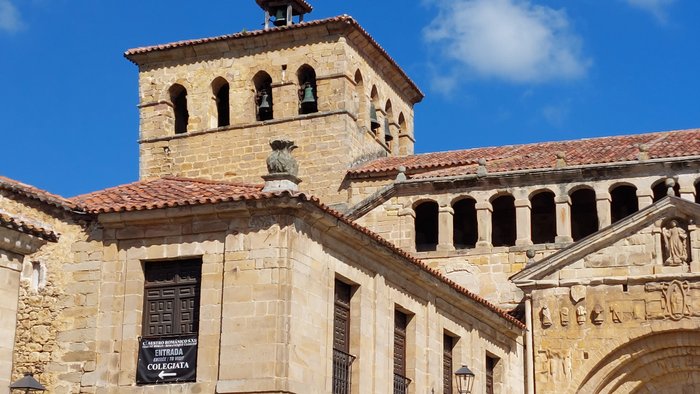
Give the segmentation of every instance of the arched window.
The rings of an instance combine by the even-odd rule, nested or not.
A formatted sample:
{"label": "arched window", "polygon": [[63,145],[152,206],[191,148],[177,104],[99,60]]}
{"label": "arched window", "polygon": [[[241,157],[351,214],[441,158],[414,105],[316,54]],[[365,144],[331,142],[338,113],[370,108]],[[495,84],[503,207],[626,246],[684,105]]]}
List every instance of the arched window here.
{"label": "arched window", "polygon": [[696,203],[700,203],[700,181],[696,181],[694,185],[695,191],[695,201]]}
{"label": "arched window", "polygon": [[532,242],[535,244],[554,243],[556,235],[556,208],[554,200],[554,193],[547,191],[535,194],[531,199],[531,226]]}
{"label": "arched window", "polygon": [[475,247],[478,237],[478,232],[477,215],[475,207],[476,201],[469,198],[465,198],[454,203],[452,207],[454,212],[453,223],[453,245],[458,249],[470,248]]}
{"label": "arched window", "polygon": [[391,152],[391,143],[394,138],[391,131],[391,122],[393,119],[393,110],[391,101],[387,100],[385,107],[384,132],[383,130],[384,136],[384,140],[388,147],[389,146]]}
{"label": "arched window", "polygon": [[439,208],[437,203],[433,201],[428,201],[419,204],[415,208],[415,245],[417,251],[426,251],[435,250],[438,243],[438,216]]}
{"label": "arched window", "polygon": [[230,101],[229,97],[230,89],[229,83],[224,78],[218,77],[212,83],[212,91],[216,106],[217,122],[216,127],[230,126],[230,107],[229,105]]}
{"label": "arched window", "polygon": [[315,70],[309,65],[302,65],[297,72],[297,76],[300,89],[299,92],[299,114],[306,114],[318,112],[318,100],[316,76]]}
{"label": "arched window", "polygon": [[263,121],[273,119],[273,95],[271,86],[272,82],[270,75],[263,71],[259,71],[255,76],[253,80],[256,92],[255,97],[255,107],[256,119],[259,121]]}
{"label": "arched window", "polygon": [[379,128],[380,128],[381,124],[379,119],[379,115],[377,109],[379,99],[377,87],[373,86],[371,90],[370,99],[369,117],[370,119],[370,129],[376,133]]}
{"label": "arched window", "polygon": [[[668,195],[668,188],[666,184],[666,179],[661,179],[655,183],[652,187],[653,197],[653,201],[655,202],[659,200]],[[675,197],[680,197],[680,186],[677,181],[673,188]]]}
{"label": "arched window", "polygon": [[399,129],[398,136],[399,137],[398,144],[398,155],[405,155],[409,153],[407,148],[405,145],[409,140],[406,138],[401,138],[402,135],[408,133],[408,130],[405,118],[403,113],[401,112],[398,118]]}
{"label": "arched window", "polygon": [[189,114],[187,106],[187,91],[181,84],[175,84],[169,89],[170,99],[173,107],[174,115],[174,130],[176,134],[186,133],[187,131],[189,120]]}
{"label": "arched window", "polygon": [[575,191],[570,194],[571,204],[571,228],[573,241],[577,241],[597,231],[599,226],[597,211],[596,198],[594,190],[586,188],[582,188]]}
{"label": "arched window", "polygon": [[491,201],[493,210],[492,217],[492,246],[511,246],[515,245],[516,237],[516,221],[514,201],[514,197],[510,195],[502,195]]}
{"label": "arched window", "polygon": [[638,211],[639,210],[638,201],[636,194],[636,187],[628,185],[620,185],[611,190],[611,214],[612,224]]}
{"label": "arched window", "polygon": [[366,112],[368,107],[366,94],[364,88],[364,84],[363,77],[359,69],[358,69],[355,74],[354,80],[355,84],[355,91],[357,108],[358,124],[361,126],[366,124],[368,115]]}

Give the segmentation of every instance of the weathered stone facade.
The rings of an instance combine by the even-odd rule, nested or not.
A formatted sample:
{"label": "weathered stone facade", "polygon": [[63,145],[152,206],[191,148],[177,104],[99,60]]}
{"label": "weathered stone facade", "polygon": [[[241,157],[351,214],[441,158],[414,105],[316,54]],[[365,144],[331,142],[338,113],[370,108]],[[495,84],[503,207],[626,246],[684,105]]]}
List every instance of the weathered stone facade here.
{"label": "weathered stone facade", "polygon": [[[54,393],[335,393],[337,283],[351,289],[346,308],[349,323],[341,338],[354,362],[348,376],[353,394],[396,392],[397,374],[410,393],[441,393],[461,364],[475,373],[474,394],[554,392],[609,393],[695,392],[699,390],[700,236],[697,231],[700,169],[700,130],[414,155],[413,108],[423,94],[373,39],[349,16],[131,50],[125,56],[139,67],[141,181],[67,200],[4,178],[0,180],[0,295],[7,302],[0,304],[0,394],[25,371],[31,371]],[[198,344],[196,380],[155,385],[137,383],[140,344],[155,313],[149,309],[148,267],[172,267],[187,259],[199,266],[195,331]],[[285,167],[267,161],[272,141],[285,141]],[[288,16],[310,8],[304,0],[259,1],[260,6],[292,4]],[[407,320],[397,335],[396,312]],[[313,106],[304,109],[302,100],[313,97]]]}

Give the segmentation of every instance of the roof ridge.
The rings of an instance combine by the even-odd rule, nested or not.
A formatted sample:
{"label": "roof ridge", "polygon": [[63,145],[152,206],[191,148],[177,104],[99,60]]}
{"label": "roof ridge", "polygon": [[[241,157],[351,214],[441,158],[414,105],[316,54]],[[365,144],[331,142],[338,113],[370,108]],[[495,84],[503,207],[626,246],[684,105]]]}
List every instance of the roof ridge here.
{"label": "roof ridge", "polygon": [[171,176],[165,176],[157,179],[171,180],[181,182],[190,182],[206,184],[215,184],[232,186],[243,187],[257,188],[261,189],[265,186],[262,184],[256,184],[240,182],[233,182],[222,180],[214,180],[199,178],[194,178]]}

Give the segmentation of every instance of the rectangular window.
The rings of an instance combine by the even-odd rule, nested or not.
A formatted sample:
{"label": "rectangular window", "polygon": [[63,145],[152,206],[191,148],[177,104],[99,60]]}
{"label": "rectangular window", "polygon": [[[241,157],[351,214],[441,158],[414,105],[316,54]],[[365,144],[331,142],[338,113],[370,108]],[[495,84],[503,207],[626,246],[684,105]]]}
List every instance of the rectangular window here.
{"label": "rectangular window", "polygon": [[199,322],[199,305],[201,278],[201,260],[182,260],[184,261],[160,262],[152,262],[146,263],[145,268],[143,338],[172,337],[197,334]]}
{"label": "rectangular window", "polygon": [[499,359],[488,356],[486,358],[486,394],[494,394],[494,371]]}
{"label": "rectangular window", "polygon": [[351,366],[355,357],[349,354],[350,342],[350,302],[352,289],[351,286],[336,279],[335,283],[333,347],[333,394],[350,394],[351,370]]}
{"label": "rectangular window", "polygon": [[408,386],[411,380],[406,377],[406,336],[408,321],[408,316],[400,311],[395,310],[394,329],[394,375],[393,394],[406,394],[408,391]]}
{"label": "rectangular window", "polygon": [[454,338],[444,333],[443,342],[444,347],[443,356],[443,392],[446,394],[453,394],[453,358]]}

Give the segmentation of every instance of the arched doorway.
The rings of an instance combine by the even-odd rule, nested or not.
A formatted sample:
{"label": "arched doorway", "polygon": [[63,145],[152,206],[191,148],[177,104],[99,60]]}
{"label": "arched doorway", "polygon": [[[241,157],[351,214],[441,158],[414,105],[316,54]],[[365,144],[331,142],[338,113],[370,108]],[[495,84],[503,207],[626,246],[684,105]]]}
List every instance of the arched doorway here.
{"label": "arched doorway", "polygon": [[700,331],[678,330],[651,334],[634,340],[619,347],[603,358],[590,372],[579,387],[576,393],[633,393],[646,394],[650,393],[681,394],[700,392]]}

